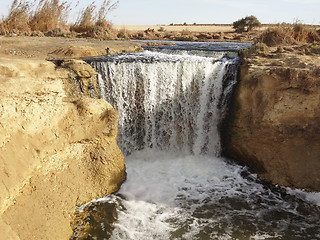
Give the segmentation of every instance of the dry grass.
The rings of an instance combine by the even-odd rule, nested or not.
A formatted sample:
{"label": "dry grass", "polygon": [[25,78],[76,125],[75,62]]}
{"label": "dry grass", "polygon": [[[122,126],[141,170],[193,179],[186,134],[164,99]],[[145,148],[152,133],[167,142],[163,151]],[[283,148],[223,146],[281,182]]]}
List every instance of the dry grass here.
{"label": "dry grass", "polygon": [[114,34],[110,28],[107,28],[103,26],[99,25],[96,25],[91,28],[85,33],[82,35],[85,37],[95,38],[97,39],[104,40],[108,40],[115,39],[116,38]]}
{"label": "dry grass", "polygon": [[113,4],[111,0],[105,0],[99,8],[97,6],[94,2],[85,8],[80,14],[76,23],[70,27],[70,30],[80,33],[85,33],[84,36],[86,37],[90,37],[107,40],[108,39],[114,39],[116,34],[113,28],[111,23],[106,20],[106,17],[110,11],[114,10],[119,4],[119,0],[114,2]]}
{"label": "dry grass", "polygon": [[10,8],[10,11],[7,17],[3,19],[2,20],[0,24],[0,33],[3,34],[7,34],[11,32],[17,31],[30,32],[31,30],[29,24],[28,24],[30,16],[30,10],[31,6],[29,2],[14,0]]}
{"label": "dry grass", "polygon": [[0,33],[3,34],[14,33],[21,32],[25,34],[29,34],[33,31],[38,31],[45,32],[52,29],[57,28],[66,28],[67,24],[67,18],[69,14],[70,9],[70,5],[66,1],[62,2],[58,0],[35,0],[32,4],[28,1],[22,0],[14,0],[10,8],[9,13],[7,17],[2,19],[0,23]]}
{"label": "dry grass", "polygon": [[68,32],[72,31],[74,32],[81,33],[81,36],[90,37],[97,37],[101,39],[106,39],[115,38],[115,34],[112,29],[112,24],[107,21],[106,20],[107,15],[118,6],[119,0],[114,1],[110,0],[104,0],[101,6],[97,7],[94,2],[86,7],[80,14],[75,24],[68,25],[67,20],[72,9],[71,6],[71,0],[35,0],[31,2],[24,0],[14,0],[9,10],[9,14],[0,21],[0,34],[5,35],[13,33],[19,35],[34,35],[33,32],[40,32],[45,33],[57,29]]}
{"label": "dry grass", "polygon": [[93,3],[92,3],[83,10],[82,11],[78,17],[78,18],[75,24],[70,27],[71,30],[77,32],[85,32],[87,31],[94,26],[95,22],[95,15],[96,5]]}
{"label": "dry grass", "polygon": [[[234,32],[234,29],[233,29],[231,24],[227,25],[228,24],[224,25],[187,25],[189,26],[181,25],[170,25],[172,26],[164,25],[126,25],[126,29],[130,32],[142,32],[146,29],[150,28],[151,29],[161,29],[168,32],[174,31],[176,32],[180,32],[184,30],[188,30],[191,32]],[[118,30],[122,29],[124,27],[121,25],[115,25],[114,28]]]}
{"label": "dry grass", "polygon": [[250,47],[245,49],[240,50],[239,53],[242,58],[246,58],[252,55],[257,55],[266,56],[269,52],[269,47],[264,43],[259,42],[254,44]]}
{"label": "dry grass", "polygon": [[120,0],[118,0],[113,3],[112,2],[111,0],[104,0],[104,1],[99,9],[96,24],[97,25],[102,26],[100,25],[105,25],[106,20],[105,20],[107,15],[112,11],[118,7]]}
{"label": "dry grass", "polygon": [[123,28],[119,30],[117,36],[118,38],[123,39],[128,39],[130,38],[130,34],[126,28]]}
{"label": "dry grass", "polygon": [[70,9],[70,4],[66,1],[62,2],[58,0],[40,0],[37,4],[35,11],[31,14],[30,18],[29,25],[32,31],[38,31],[45,32],[57,28],[66,29],[67,23],[67,19],[69,15]]}
{"label": "dry grass", "polygon": [[311,47],[311,52],[315,54],[320,54],[320,44],[318,44]]}
{"label": "dry grass", "polygon": [[293,24],[280,24],[275,27],[267,29],[266,31],[262,33],[260,37],[257,40],[257,42],[264,43],[268,46],[271,47],[280,45],[285,44],[289,45],[303,43],[309,43],[320,42],[320,36],[314,27],[312,27],[298,23]]}

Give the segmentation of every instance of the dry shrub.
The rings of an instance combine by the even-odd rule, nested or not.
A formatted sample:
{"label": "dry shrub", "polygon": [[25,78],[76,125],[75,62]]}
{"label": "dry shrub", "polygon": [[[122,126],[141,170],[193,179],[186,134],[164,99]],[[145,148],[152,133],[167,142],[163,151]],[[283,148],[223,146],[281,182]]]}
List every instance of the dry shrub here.
{"label": "dry shrub", "polygon": [[270,28],[268,29],[264,32],[262,34],[258,39],[257,41],[265,44],[270,47],[275,46],[282,44],[291,44],[295,43],[295,41],[292,35],[292,32],[287,30],[286,28],[280,26],[275,28]]}
{"label": "dry shrub", "polygon": [[106,28],[102,26],[98,26],[96,25],[88,30],[84,35],[86,37],[95,38],[103,40],[110,40],[115,38],[115,36],[113,32],[109,29]]}
{"label": "dry shrub", "polygon": [[182,31],[173,37],[175,39],[173,40],[180,41],[194,41],[198,39],[193,35],[195,34],[187,29],[183,29]]}
{"label": "dry shrub", "polygon": [[307,35],[307,42],[310,43],[315,43],[320,42],[320,33],[317,32],[313,30],[314,31],[309,31]]}
{"label": "dry shrub", "polygon": [[33,31],[30,36],[35,37],[43,37],[46,35],[42,32],[38,31]]}
{"label": "dry shrub", "polygon": [[257,40],[257,42],[261,42],[267,44],[269,47],[276,46],[283,44],[289,44],[287,45],[302,43],[311,43],[320,41],[320,36],[315,29],[306,25],[299,23],[293,24],[280,24],[276,27],[267,29]]}
{"label": "dry shrub", "polygon": [[320,45],[313,45],[311,48],[311,52],[315,54],[320,54]]}
{"label": "dry shrub", "polygon": [[191,34],[190,30],[186,29],[183,29],[181,32],[182,37],[183,36],[187,36]]}
{"label": "dry shrub", "polygon": [[249,51],[249,53],[254,53],[252,54],[256,53],[261,54],[266,54],[270,51],[269,50],[268,46],[264,43],[257,43],[253,45],[248,49]]}
{"label": "dry shrub", "polygon": [[259,42],[254,44],[250,47],[245,49],[240,50],[239,53],[242,57],[243,58],[247,58],[248,56],[255,55],[264,55],[268,54],[269,50],[268,46],[264,43]]}
{"label": "dry shrub", "polygon": [[302,24],[294,24],[293,27],[294,37],[297,42],[308,43],[319,42],[320,40],[320,36],[315,29]]}
{"label": "dry shrub", "polygon": [[146,28],[148,29],[144,30],[144,33],[147,35],[154,35],[155,34],[155,30],[151,28]]}
{"label": "dry shrub", "polygon": [[44,32],[44,35],[48,37],[68,37],[66,36],[70,35],[70,33],[60,28],[55,28],[46,32]]}
{"label": "dry shrub", "polygon": [[138,31],[138,32],[131,34],[131,38],[138,39],[145,39],[146,36],[144,31]]}
{"label": "dry shrub", "polygon": [[119,30],[117,36],[118,38],[125,39],[129,39],[129,37],[130,33],[124,28],[123,28]]}

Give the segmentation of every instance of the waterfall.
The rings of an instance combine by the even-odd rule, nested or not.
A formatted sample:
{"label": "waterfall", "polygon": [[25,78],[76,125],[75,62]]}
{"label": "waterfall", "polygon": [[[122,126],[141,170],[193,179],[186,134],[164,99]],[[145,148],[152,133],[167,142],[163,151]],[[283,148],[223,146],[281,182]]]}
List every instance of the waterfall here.
{"label": "waterfall", "polygon": [[[320,207],[312,201],[320,199],[320,193],[305,193],[266,184],[248,171],[245,167],[239,166],[220,156],[219,126],[228,105],[229,97],[237,78],[238,58],[225,51],[236,46],[229,43],[180,43],[169,49],[162,47],[139,53],[105,57],[87,61],[99,72],[98,81],[100,95],[119,111],[119,125],[118,144],[126,155],[127,179],[117,193],[95,200],[78,208],[80,218],[71,239],[151,240],[184,239],[188,240],[199,239],[320,239],[319,219],[320,215]],[[218,47],[218,52],[211,52]]]}
{"label": "waterfall", "polygon": [[149,148],[174,152],[180,152],[184,154],[208,154],[217,156],[220,152],[220,142],[218,128],[222,113],[225,109],[225,97],[236,81],[237,58],[228,58],[224,52],[201,56],[196,56],[185,51],[170,51],[170,54],[162,52],[146,51],[142,53],[108,57],[99,61],[92,61],[91,64],[99,74],[98,81],[101,96],[107,101],[111,103],[119,113],[119,131],[117,140],[120,147],[125,154],[129,154],[134,151]]}

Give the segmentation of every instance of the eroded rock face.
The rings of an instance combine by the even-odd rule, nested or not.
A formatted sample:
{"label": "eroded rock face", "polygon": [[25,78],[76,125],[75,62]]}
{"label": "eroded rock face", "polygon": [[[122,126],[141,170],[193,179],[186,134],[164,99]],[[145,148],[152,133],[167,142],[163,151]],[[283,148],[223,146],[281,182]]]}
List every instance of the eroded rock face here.
{"label": "eroded rock face", "polygon": [[80,89],[79,90],[86,96],[92,97],[95,98],[99,98],[99,93],[97,87],[97,77],[98,73],[88,64],[85,62],[81,60],[72,59],[70,60],[64,60],[61,65],[61,67],[68,69],[71,77],[77,81],[77,85],[78,85]]}
{"label": "eroded rock face", "polygon": [[275,59],[257,57],[246,60],[240,70],[240,81],[235,93],[230,113],[222,133],[224,154],[250,167],[263,178],[275,184],[311,190],[320,191],[320,69],[320,62],[318,58],[291,54],[285,54]]}
{"label": "eroded rock face", "polygon": [[116,143],[117,127],[117,114],[110,104],[102,100],[88,98],[80,94],[70,94],[70,81],[67,69],[56,69],[53,63],[42,61],[12,60],[0,59],[0,66],[0,177],[0,227],[1,239],[68,239],[72,234],[70,223],[76,207],[92,199],[106,195],[118,190],[119,185],[125,180],[125,168],[123,156]]}

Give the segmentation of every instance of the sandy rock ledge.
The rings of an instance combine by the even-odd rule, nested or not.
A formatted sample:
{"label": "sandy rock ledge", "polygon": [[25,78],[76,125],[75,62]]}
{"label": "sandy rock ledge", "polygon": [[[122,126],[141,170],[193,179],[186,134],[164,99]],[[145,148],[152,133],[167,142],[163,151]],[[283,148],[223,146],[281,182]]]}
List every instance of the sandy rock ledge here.
{"label": "sandy rock ledge", "polygon": [[276,184],[320,192],[320,67],[320,57],[286,53],[279,56],[275,55],[268,57],[252,57],[245,60],[240,69],[240,82],[235,92],[230,113],[222,132],[224,154],[249,167],[266,180]]}
{"label": "sandy rock ledge", "polygon": [[110,104],[102,100],[88,98],[77,92],[77,87],[70,82],[70,73],[67,69],[57,68],[53,63],[42,60],[18,60],[0,58],[0,65],[0,201],[0,239],[68,239],[72,234],[70,224],[76,207],[90,200],[116,191],[125,178],[125,168],[123,155],[116,144],[117,126],[117,114]]}

